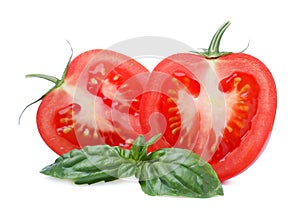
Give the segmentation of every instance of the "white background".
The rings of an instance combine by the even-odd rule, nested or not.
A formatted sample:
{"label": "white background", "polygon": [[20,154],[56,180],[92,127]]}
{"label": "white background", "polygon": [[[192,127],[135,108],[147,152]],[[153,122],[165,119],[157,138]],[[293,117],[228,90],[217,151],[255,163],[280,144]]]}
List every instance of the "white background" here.
{"label": "white background", "polygon": [[[108,214],[232,214],[294,214],[299,214],[299,158],[300,143],[298,138],[299,128],[299,46],[299,5],[297,1],[286,0],[284,1],[242,0],[212,1],[113,1],[35,1],[31,0],[23,1],[10,0],[0,2],[0,61],[1,77],[0,81],[1,105],[0,117],[1,121],[0,186],[0,214]],[[40,96],[53,85],[42,80],[23,78],[28,73],[43,73],[60,77],[70,54],[70,49],[65,40],[71,41],[75,56],[84,51],[95,48],[105,48],[123,40],[141,36],[160,36],[173,38],[196,48],[207,48],[211,38],[215,31],[228,19],[232,22],[222,40],[221,50],[238,52],[244,48],[250,39],[250,46],[246,52],[258,58],[268,66],[274,76],[278,90],[278,110],[272,136],[266,149],[257,162],[245,172],[223,184],[225,196],[206,199],[198,199],[166,197],[151,197],[144,194],[137,183],[125,181],[87,186],[76,186],[69,182],[49,178],[39,173],[40,169],[53,162],[56,156],[43,142],[38,133],[35,122],[35,116],[38,103],[26,111],[19,126],[17,122],[19,114],[24,106]]]}

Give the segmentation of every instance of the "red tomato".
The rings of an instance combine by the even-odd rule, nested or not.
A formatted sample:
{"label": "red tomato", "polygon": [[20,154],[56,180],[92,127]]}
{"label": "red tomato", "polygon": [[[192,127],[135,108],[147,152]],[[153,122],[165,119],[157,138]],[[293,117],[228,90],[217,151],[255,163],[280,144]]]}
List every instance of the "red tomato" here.
{"label": "red tomato", "polygon": [[[132,103],[134,101],[128,101],[127,97],[133,89],[137,89],[142,84],[137,81],[127,81],[137,74],[149,74],[148,70],[134,60],[124,55],[112,51],[104,50],[90,50],[76,57],[69,65],[65,74],[63,84],[48,93],[42,100],[37,113],[37,123],[39,132],[46,143],[52,150],[61,155],[75,148],[81,148],[82,146],[100,144],[120,145],[127,148],[126,143],[130,143],[132,138],[135,138],[138,132],[128,126],[128,119],[139,128],[138,113],[133,109],[128,110],[122,112],[121,108],[123,104]],[[122,87],[123,96],[116,97],[117,92],[121,90]],[[112,107],[116,108],[114,112],[115,116],[112,116]],[[118,117],[117,125],[112,117]],[[126,137],[122,136],[123,133],[126,133]],[[136,98],[134,102],[139,103]],[[118,131],[122,128],[122,132]]]}
{"label": "red tomato", "polygon": [[[182,87],[168,84],[163,85],[165,92],[172,91],[172,96],[164,93],[151,93],[143,98],[141,103],[145,109],[141,109],[141,125],[147,133],[151,127],[147,121],[153,112],[158,112],[164,116],[158,119],[168,122],[165,128],[160,131],[164,134],[163,142],[150,149],[155,150],[160,147],[173,146],[191,149],[209,162],[217,173],[221,181],[228,179],[240,173],[250,166],[258,157],[264,148],[270,135],[273,126],[277,104],[276,87],[272,76],[267,67],[259,60],[249,55],[241,53],[220,53],[218,49],[221,37],[230,23],[226,23],[216,34],[208,51],[204,53],[194,54],[190,53],[176,54],[165,59],[157,65],[150,77],[153,83],[159,81],[153,73],[163,73],[170,77],[173,83],[180,82]],[[174,126],[173,119],[177,117],[176,126]],[[151,124],[160,124],[159,121]],[[191,97],[194,103],[190,103]],[[196,114],[193,107],[196,106]],[[182,137],[188,137],[183,141]],[[175,113],[170,110],[176,109]]]}

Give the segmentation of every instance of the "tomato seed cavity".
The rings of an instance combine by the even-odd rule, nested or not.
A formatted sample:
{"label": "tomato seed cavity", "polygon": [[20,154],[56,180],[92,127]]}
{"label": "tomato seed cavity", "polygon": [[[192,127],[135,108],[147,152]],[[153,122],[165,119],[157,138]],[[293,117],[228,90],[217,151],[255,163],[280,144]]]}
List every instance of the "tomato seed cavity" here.
{"label": "tomato seed cavity", "polygon": [[256,113],[257,109],[257,100],[259,92],[259,87],[254,77],[248,74],[240,72],[234,72],[229,76],[220,81],[219,86],[219,90],[226,93],[227,108],[231,108],[229,119],[225,128],[222,139],[220,140],[218,148],[211,160],[210,163],[218,162],[223,159],[231,152],[240,145],[242,139],[247,133],[250,129],[252,124],[252,120]]}

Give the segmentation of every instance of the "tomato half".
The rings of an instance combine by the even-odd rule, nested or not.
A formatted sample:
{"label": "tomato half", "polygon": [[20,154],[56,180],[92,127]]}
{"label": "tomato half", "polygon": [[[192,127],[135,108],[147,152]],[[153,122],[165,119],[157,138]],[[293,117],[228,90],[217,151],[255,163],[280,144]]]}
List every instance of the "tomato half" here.
{"label": "tomato half", "polygon": [[[177,54],[169,57],[161,62],[154,70],[167,73],[171,76],[179,81],[183,78],[182,85],[190,84],[187,88],[197,88],[201,86],[200,93],[190,93],[180,98],[180,90],[177,90],[178,98],[176,102],[181,117],[180,122],[186,122],[186,124],[182,123],[178,123],[177,132],[189,125],[189,123],[194,124],[195,117],[199,116],[198,126],[193,124],[191,133],[195,134],[195,129],[198,129],[198,137],[194,136],[192,139],[195,143],[189,146],[184,145],[185,142],[177,144],[176,147],[188,148],[201,155],[202,157],[210,162],[221,180],[225,180],[234,176],[246,169],[259,155],[265,146],[272,129],[276,110],[276,90],[273,78],[266,66],[257,59],[249,55],[240,53],[236,54],[230,54],[214,59],[208,59],[199,55],[191,54]],[[152,106],[143,105],[149,109],[148,113],[155,111],[160,111],[168,122],[173,116],[167,111],[162,111]],[[153,98],[153,96],[146,99],[149,103],[158,103],[162,107],[168,98],[163,99]],[[187,97],[192,97],[197,110],[197,114],[187,111],[191,106]],[[166,128],[165,134],[173,133],[172,124]],[[167,137],[166,142],[172,146],[172,139]],[[185,69],[177,69],[185,65]],[[180,73],[180,79],[177,78]]]}
{"label": "tomato half", "polygon": [[[81,54],[71,61],[67,68],[63,82],[60,86],[54,89],[43,98],[37,113],[37,124],[39,132],[43,139],[50,148],[58,154],[61,155],[75,148],[80,148],[86,145],[104,144],[117,145],[128,147],[125,145],[137,136],[137,131],[128,126],[128,119],[138,129],[139,125],[138,112],[133,109],[122,111],[121,106],[129,102],[132,103],[132,100],[128,101],[126,97],[133,89],[137,89],[142,84],[137,81],[127,81],[131,78],[142,73],[149,74],[148,70],[136,61],[124,55],[108,50],[91,50]],[[121,90],[122,87],[123,96],[116,97],[117,92]],[[114,117],[111,113],[114,106]],[[126,138],[121,134],[126,132]],[[136,98],[133,102],[139,103]],[[117,116],[118,120],[114,120]]]}
{"label": "tomato half", "polygon": [[[219,53],[218,47],[222,35],[229,24],[227,22],[216,34],[208,52],[199,54],[185,53],[172,55],[160,62],[154,69],[153,73],[164,73],[172,79],[181,83],[181,88],[163,84],[174,94],[172,95],[153,94],[144,98],[143,106],[146,110],[141,109],[142,125],[144,125],[153,112],[159,112],[168,123],[164,131],[164,143],[161,147],[167,146],[172,147],[179,147],[191,149],[211,164],[218,175],[221,181],[231,178],[248,168],[258,157],[266,145],[273,126],[276,111],[277,99],[275,82],[268,68],[260,61],[254,57],[241,53]],[[174,131],[173,123],[174,114],[165,103],[171,99],[177,111],[176,133]],[[182,133],[182,136],[188,136],[192,139],[183,141],[178,137],[177,133]],[[196,114],[192,107],[196,106]],[[158,81],[153,74],[149,78],[153,77]],[[191,97],[194,103],[189,102]],[[145,126],[146,132],[150,129]]]}

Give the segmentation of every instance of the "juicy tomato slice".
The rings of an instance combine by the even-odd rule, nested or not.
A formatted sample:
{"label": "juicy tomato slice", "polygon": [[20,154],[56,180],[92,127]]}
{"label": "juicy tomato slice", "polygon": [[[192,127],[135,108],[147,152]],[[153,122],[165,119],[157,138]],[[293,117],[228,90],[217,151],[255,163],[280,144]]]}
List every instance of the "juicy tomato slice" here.
{"label": "juicy tomato slice", "polygon": [[[188,146],[181,144],[176,144],[176,147],[188,148],[199,154],[201,157],[210,162],[217,173],[221,181],[228,179],[240,173],[250,166],[258,157],[264,148],[271,132],[274,121],[276,109],[276,88],[273,78],[268,69],[264,64],[257,59],[249,55],[240,53],[238,54],[230,54],[214,59],[208,59],[199,55],[191,54],[175,54],[165,59],[157,65],[153,73],[158,72],[167,74],[180,82],[189,93],[182,97],[180,97],[181,88],[171,87],[174,93],[173,98],[181,115],[176,129],[185,131],[189,127],[189,132],[198,135],[191,135],[189,142],[194,142]],[[163,106],[169,98],[158,97],[152,96],[147,98],[144,105],[148,110],[144,116],[149,116],[149,112],[157,111],[164,116],[166,122],[174,117],[167,111],[163,111],[162,108],[154,108],[152,104],[160,103],[155,106]],[[172,131],[172,127],[168,126],[164,132],[165,141],[167,145],[174,146],[173,138],[178,138]],[[188,111],[193,104],[196,108],[196,113]],[[192,98],[194,104],[189,103],[188,97]]]}
{"label": "juicy tomato slice", "polygon": [[[59,155],[63,154],[75,148],[80,148],[87,145],[103,144],[118,145],[125,147],[130,147],[131,140],[136,138],[139,126],[138,111],[132,108],[122,111],[121,107],[133,102],[130,96],[132,90],[139,88],[143,83],[136,81],[128,81],[138,74],[149,74],[148,70],[136,61],[124,55],[108,50],[90,50],[79,55],[69,64],[64,83],[58,88],[47,94],[43,99],[39,107],[37,115],[37,123],[40,134],[48,146]],[[138,103],[138,97],[134,101]]]}

